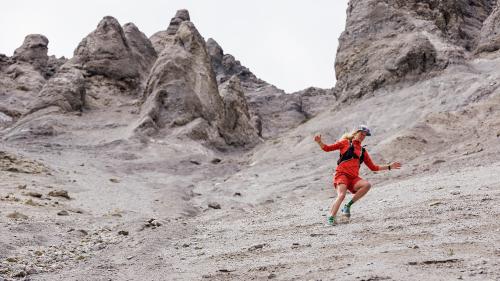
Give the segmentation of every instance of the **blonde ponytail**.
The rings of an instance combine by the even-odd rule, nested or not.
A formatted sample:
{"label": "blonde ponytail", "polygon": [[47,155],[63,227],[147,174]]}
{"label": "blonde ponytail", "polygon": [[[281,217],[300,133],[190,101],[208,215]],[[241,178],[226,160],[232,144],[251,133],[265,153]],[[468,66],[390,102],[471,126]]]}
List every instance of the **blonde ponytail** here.
{"label": "blonde ponytail", "polygon": [[352,140],[355,136],[357,132],[357,130],[354,130],[349,133],[344,133],[341,137],[341,139],[346,139],[350,141],[352,141]]}

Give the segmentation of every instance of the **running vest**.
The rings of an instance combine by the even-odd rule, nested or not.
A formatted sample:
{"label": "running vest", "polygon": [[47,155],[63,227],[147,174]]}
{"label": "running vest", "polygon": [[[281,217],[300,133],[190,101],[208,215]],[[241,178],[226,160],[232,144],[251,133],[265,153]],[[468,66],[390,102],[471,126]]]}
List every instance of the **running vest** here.
{"label": "running vest", "polygon": [[359,159],[359,166],[360,164],[360,167],[364,160],[364,156],[365,148],[363,147],[361,147],[361,155],[358,157],[354,152],[354,146],[352,143],[352,141],[349,141],[349,147],[347,151],[343,154],[340,154],[339,161],[338,159],[337,164],[340,165],[341,163],[354,158],[355,159]]}

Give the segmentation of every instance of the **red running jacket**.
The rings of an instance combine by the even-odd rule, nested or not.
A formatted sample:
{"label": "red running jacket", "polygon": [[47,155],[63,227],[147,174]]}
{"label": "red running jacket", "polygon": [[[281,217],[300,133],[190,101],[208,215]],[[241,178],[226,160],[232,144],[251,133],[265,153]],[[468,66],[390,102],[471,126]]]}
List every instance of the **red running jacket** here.
{"label": "red running jacket", "polygon": [[[353,177],[358,177],[360,165],[359,164],[359,159],[354,158],[343,162],[336,167],[336,173],[343,173]],[[343,139],[331,145],[325,145],[322,149],[327,152],[336,150],[340,150],[340,153],[343,154],[349,149],[349,140]],[[373,171],[379,171],[380,169],[379,165],[374,164],[366,149],[365,148],[364,157],[364,162],[369,169]],[[361,153],[361,143],[356,140],[352,141],[354,148],[354,153],[359,157]]]}

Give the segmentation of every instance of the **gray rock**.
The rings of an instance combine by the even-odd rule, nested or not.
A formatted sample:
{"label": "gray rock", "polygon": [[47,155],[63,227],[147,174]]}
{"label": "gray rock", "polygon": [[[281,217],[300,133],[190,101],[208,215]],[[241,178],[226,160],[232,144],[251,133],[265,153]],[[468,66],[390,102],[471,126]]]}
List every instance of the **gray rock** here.
{"label": "gray rock", "polygon": [[64,210],[60,211],[57,213],[57,215],[62,216],[68,216],[69,215],[68,211]]}
{"label": "gray rock", "polygon": [[153,218],[149,219],[145,224],[144,227],[149,227],[154,228],[158,227],[162,225],[159,221]]}
{"label": "gray rock", "polygon": [[70,196],[69,196],[67,191],[65,190],[57,190],[53,191],[50,191],[48,194],[48,196],[57,197],[62,197],[68,199],[70,199]]}
{"label": "gray rock", "polygon": [[26,36],[22,45],[14,51],[13,58],[17,61],[27,62],[32,65],[37,69],[42,70],[47,66],[48,59],[48,45],[49,41],[44,35],[36,34],[31,34]]}
{"label": "gray rock", "polygon": [[267,244],[265,243],[262,244],[257,244],[252,246],[248,248],[248,251],[253,251],[261,249],[270,245]]}
{"label": "gray rock", "polygon": [[210,202],[209,204],[208,202],[208,207],[214,209],[221,209],[221,205],[219,203],[215,202]]}
{"label": "gray rock", "polygon": [[37,198],[41,198],[42,196],[42,194],[41,193],[30,191],[32,192],[28,192],[27,195],[33,197]]}

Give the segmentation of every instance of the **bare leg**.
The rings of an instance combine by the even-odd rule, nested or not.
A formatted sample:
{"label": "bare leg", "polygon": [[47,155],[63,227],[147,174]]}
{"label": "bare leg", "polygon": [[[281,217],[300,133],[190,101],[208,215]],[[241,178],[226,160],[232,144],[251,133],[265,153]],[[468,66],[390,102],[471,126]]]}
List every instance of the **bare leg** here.
{"label": "bare leg", "polygon": [[347,186],[344,184],[338,184],[336,189],[337,193],[337,197],[333,203],[330,209],[330,214],[331,216],[335,216],[337,213],[340,206],[345,198],[346,194]]}
{"label": "bare leg", "polygon": [[359,180],[353,187],[355,191],[356,189],[356,192],[352,198],[352,201],[355,202],[362,198],[370,189],[371,188],[371,184],[368,181],[364,180]]}

